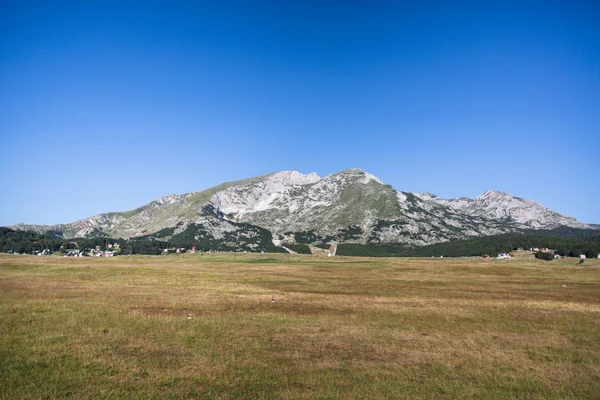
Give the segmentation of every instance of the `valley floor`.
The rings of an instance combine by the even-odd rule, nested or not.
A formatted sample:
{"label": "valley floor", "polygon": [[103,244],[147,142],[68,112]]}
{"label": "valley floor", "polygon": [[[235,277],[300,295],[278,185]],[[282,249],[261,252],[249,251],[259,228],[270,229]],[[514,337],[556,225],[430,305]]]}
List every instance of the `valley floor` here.
{"label": "valley floor", "polygon": [[99,259],[0,255],[0,399],[75,398],[177,399],[182,398],[249,399],[375,399],[382,398],[437,399],[597,399],[600,392],[600,260],[587,260],[565,259],[548,262],[537,260],[436,259],[323,257],[282,254],[211,254],[185,254],[181,255],[120,257]]}

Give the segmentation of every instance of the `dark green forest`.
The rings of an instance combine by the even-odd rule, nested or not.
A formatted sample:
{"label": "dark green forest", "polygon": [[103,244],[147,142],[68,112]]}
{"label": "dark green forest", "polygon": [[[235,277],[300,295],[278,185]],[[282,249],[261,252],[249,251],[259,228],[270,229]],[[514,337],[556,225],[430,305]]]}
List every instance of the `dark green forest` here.
{"label": "dark green forest", "polygon": [[343,243],[338,245],[337,255],[385,257],[389,256],[422,257],[440,256],[449,257],[496,255],[503,252],[509,252],[520,248],[524,249],[535,248],[547,248],[557,250],[558,255],[574,257],[584,254],[588,257],[597,257],[600,250],[600,232],[595,231],[596,235],[582,235],[578,237],[559,237],[555,231],[552,235],[540,235],[538,230],[536,234],[524,234],[514,233],[462,240],[419,247],[415,247],[399,244],[349,244]]}
{"label": "dark green forest", "polygon": [[189,250],[193,244],[200,251],[236,251],[243,250],[250,251],[285,252],[285,250],[274,246],[270,241],[270,235],[268,241],[263,236],[258,236],[257,245],[253,247],[247,246],[240,247],[237,242],[229,241],[218,242],[211,240],[195,240],[191,237],[183,236],[179,239],[167,241],[149,237],[140,237],[128,239],[104,237],[92,238],[81,238],[65,239],[47,236],[31,232],[16,231],[9,228],[0,227],[0,252],[10,253],[29,254],[45,250],[65,253],[73,250],[88,251],[99,246],[101,250],[108,250],[108,244],[118,243],[119,247],[116,251],[116,255],[140,254],[153,255],[161,254],[164,249],[170,249],[174,247],[183,247]]}
{"label": "dark green forest", "polygon": [[[589,258],[596,258],[600,252],[600,233],[596,231],[580,232],[583,230],[560,229],[549,231],[533,231],[527,234],[515,233],[469,239],[418,247],[392,243],[382,244],[358,244],[342,243],[338,245],[337,255],[349,256],[398,257],[452,257],[494,255],[503,252],[508,252],[521,248],[547,248],[556,250],[559,255],[574,257],[584,254]],[[162,250],[177,247],[191,248],[195,244],[199,251],[217,250],[222,251],[244,251],[286,252],[283,248],[272,246],[270,232],[259,229],[252,247],[237,243],[233,236],[226,241],[204,240],[194,240],[197,230],[192,231],[188,234],[181,235],[170,242],[147,236],[128,239],[103,237],[91,238],[63,239],[30,232],[16,231],[9,228],[0,227],[0,252],[23,253],[31,254],[47,249],[53,252],[66,252],[73,250],[89,251],[99,246],[101,250],[106,250],[109,243],[119,243],[117,254],[160,254]],[[299,253],[310,254],[307,244],[285,244],[289,248]]]}

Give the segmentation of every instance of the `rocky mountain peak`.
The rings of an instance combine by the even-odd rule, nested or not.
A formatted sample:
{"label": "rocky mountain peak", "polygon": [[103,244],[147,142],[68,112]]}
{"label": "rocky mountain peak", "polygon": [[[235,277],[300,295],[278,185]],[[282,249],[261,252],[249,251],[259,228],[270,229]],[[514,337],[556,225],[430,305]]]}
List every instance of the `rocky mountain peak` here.
{"label": "rocky mountain peak", "polygon": [[478,196],[477,195],[476,200],[493,199],[511,198],[515,198],[516,200],[516,197],[510,195],[504,192],[500,191],[490,190],[486,190]]}
{"label": "rocky mountain peak", "polygon": [[282,171],[267,175],[267,180],[274,183],[278,183],[288,185],[302,185],[315,183],[321,179],[316,173],[303,174],[297,171]]}
{"label": "rocky mountain peak", "polygon": [[420,193],[415,193],[416,196],[426,201],[429,200],[435,199],[439,199],[439,197],[434,194],[427,192],[424,192]]}
{"label": "rocky mountain peak", "polygon": [[374,181],[380,184],[384,184],[381,180],[375,176],[367,172],[366,172],[359,168],[350,168],[330,175],[328,176],[336,179],[341,180],[349,179],[354,181],[358,181],[361,183],[366,184],[370,182],[370,181]]}

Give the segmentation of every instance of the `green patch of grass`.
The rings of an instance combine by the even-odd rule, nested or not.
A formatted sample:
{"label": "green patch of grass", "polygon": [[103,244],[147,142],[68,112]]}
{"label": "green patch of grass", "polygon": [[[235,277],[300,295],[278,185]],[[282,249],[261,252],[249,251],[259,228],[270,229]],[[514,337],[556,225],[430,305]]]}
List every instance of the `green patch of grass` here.
{"label": "green patch of grass", "polygon": [[261,258],[257,259],[246,259],[240,260],[240,262],[248,264],[270,264],[279,263],[282,261],[281,260],[273,258]]}

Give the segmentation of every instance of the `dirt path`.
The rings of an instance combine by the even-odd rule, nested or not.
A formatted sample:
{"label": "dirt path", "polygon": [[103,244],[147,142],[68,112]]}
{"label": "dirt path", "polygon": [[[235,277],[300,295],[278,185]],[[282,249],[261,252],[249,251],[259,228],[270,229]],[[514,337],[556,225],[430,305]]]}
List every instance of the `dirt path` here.
{"label": "dirt path", "polygon": [[335,256],[337,249],[337,243],[335,243],[331,245],[329,249],[323,249],[309,244],[308,246],[312,254],[315,255],[327,256],[331,253],[331,256]]}
{"label": "dirt path", "polygon": [[338,245],[337,243],[333,243],[329,250],[332,256],[335,256],[337,251],[337,245]]}
{"label": "dirt path", "polygon": [[281,245],[282,246],[278,246],[281,247],[287,251],[288,253],[293,254],[298,254],[298,253],[286,247]]}

